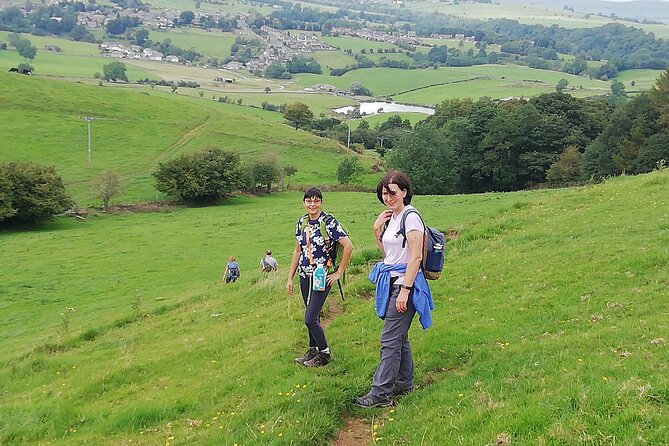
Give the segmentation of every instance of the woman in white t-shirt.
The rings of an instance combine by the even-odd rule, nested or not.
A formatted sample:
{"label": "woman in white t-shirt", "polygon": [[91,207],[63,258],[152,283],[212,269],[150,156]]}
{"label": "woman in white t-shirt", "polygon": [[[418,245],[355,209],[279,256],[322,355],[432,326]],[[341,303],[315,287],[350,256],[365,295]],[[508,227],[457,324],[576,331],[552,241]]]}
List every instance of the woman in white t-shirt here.
{"label": "woman in white t-shirt", "polygon": [[413,391],[414,366],[408,334],[415,312],[419,313],[421,324],[425,330],[432,324],[430,311],[434,308],[431,294],[421,268],[423,250],[424,224],[416,209],[410,205],[412,196],[409,179],[403,172],[391,171],[386,174],[377,187],[377,197],[388,209],[380,213],[373,225],[375,237],[384,257],[383,261],[376,264],[369,276],[370,280],[376,284],[376,314],[384,320],[381,338],[381,359],[373,379],[371,390],[365,395],[355,399],[355,404],[361,407],[387,407],[393,404],[393,397]]}

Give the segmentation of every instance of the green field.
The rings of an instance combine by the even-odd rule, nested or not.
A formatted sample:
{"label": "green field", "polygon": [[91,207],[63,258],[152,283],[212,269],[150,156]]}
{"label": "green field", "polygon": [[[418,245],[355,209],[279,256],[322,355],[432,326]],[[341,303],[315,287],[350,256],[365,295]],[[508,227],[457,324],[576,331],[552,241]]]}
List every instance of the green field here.
{"label": "green field", "polygon": [[339,68],[356,64],[356,61],[353,56],[347,54],[340,51],[324,50],[315,52],[313,55],[322,67],[325,73],[327,74],[329,68]]}
{"label": "green field", "polygon": [[[221,11],[233,13],[248,13],[254,11],[264,14],[270,14],[273,8],[259,4],[250,5],[248,1],[223,0],[219,3],[200,2],[199,12],[217,12]],[[154,0],[149,3],[154,8],[171,9],[181,11],[187,10],[194,11],[198,11],[195,7],[194,1],[188,0]]]}
{"label": "green field", "polygon": [[235,40],[234,33],[210,32],[195,28],[180,28],[167,31],[163,30],[151,30],[149,38],[157,42],[161,42],[168,38],[177,46],[187,50],[191,48],[202,54],[223,59],[230,56],[230,49]]}
{"label": "green field", "polygon": [[[627,90],[638,90],[647,91],[656,85],[657,79],[664,71],[660,70],[641,69],[639,70],[627,70],[619,73],[615,78],[617,80],[624,83]],[[634,86],[630,85],[632,81],[636,82]]]}
{"label": "green field", "polygon": [[[395,95],[394,99],[399,102],[422,104],[436,104],[449,97],[474,97],[489,96],[495,99],[511,96],[522,96],[526,97],[553,91],[558,81],[562,78],[569,79],[571,87],[578,88],[583,85],[583,90],[575,90],[574,93],[582,95],[605,94],[610,88],[609,83],[557,72],[510,65],[483,65],[473,67],[408,70],[381,68],[364,69],[351,71],[340,77],[305,75],[296,76],[295,81],[304,86],[320,83],[330,83],[340,88],[348,89],[353,82],[360,82],[377,96]],[[434,84],[445,84],[427,88],[420,87]]]}
{"label": "green field", "polygon": [[[3,89],[0,93],[0,121],[4,123],[0,130],[0,135],[8,142],[0,146],[0,160],[46,161],[55,167],[78,202],[83,205],[93,203],[93,182],[106,170],[116,171],[124,178],[124,194],[118,199],[122,202],[154,200],[156,193],[150,173],[160,162],[180,154],[210,147],[217,147],[239,153],[247,161],[273,154],[281,163],[300,166],[291,181],[300,184],[324,184],[336,182],[335,172],[339,161],[345,154],[345,150],[332,141],[318,138],[306,132],[296,131],[287,125],[277,123],[277,114],[215,101],[170,94],[167,88],[113,88],[52,81],[7,73],[0,73]],[[87,166],[87,131],[83,116],[92,116],[98,119],[92,123],[92,166]]]}
{"label": "green field", "polygon": [[[572,189],[480,195],[414,198],[429,224],[457,230],[458,239],[449,243],[447,265],[441,280],[431,283],[436,303],[433,327],[423,332],[416,321],[411,333],[416,369],[416,391],[398,401],[394,409],[366,411],[352,407],[351,398],[367,391],[378,357],[378,337],[381,325],[373,310],[365,260],[376,251],[370,224],[382,207],[370,193],[325,193],[325,207],[346,223],[356,248],[345,302],[331,296],[341,309],[327,329],[335,362],[315,371],[294,365],[292,358],[302,353],[305,343],[300,297],[288,297],[283,290],[295,219],[303,212],[300,193],[280,193],[269,197],[236,199],[220,206],[150,214],[98,215],[83,221],[61,217],[37,230],[4,232],[0,271],[11,271],[1,281],[0,366],[0,443],[13,445],[130,444],[266,445],[329,444],[351,416],[370,430],[363,444],[520,444],[663,444],[669,434],[669,352],[667,345],[669,215],[666,211],[669,170],[640,176],[614,178],[602,184]],[[243,270],[240,281],[227,287],[219,282],[227,256],[236,254]],[[262,277],[256,265],[263,250],[272,247],[281,265],[277,276]]]}

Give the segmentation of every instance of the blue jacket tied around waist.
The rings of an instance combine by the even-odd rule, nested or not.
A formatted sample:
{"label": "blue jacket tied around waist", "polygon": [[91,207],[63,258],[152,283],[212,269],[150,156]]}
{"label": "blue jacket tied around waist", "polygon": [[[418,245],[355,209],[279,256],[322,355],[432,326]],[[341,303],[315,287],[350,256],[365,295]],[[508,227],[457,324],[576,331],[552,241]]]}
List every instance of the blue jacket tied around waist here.
{"label": "blue jacket tied around waist", "polygon": [[[376,313],[381,319],[385,319],[385,315],[389,306],[390,276],[390,272],[405,272],[407,264],[388,265],[382,262],[378,262],[373,268],[369,274],[369,278],[376,286]],[[415,308],[419,315],[419,319],[423,329],[429,328],[432,324],[431,312],[434,308],[433,300],[429,286],[421,270],[419,270],[414,280],[412,300]]]}

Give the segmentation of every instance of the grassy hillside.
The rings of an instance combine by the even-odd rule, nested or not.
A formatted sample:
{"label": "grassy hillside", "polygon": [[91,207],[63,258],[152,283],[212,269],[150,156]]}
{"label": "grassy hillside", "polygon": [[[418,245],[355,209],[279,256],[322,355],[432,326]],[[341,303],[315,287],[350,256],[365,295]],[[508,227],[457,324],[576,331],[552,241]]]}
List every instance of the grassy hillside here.
{"label": "grassy hillside", "polygon": [[[0,444],[273,444],[328,444],[349,414],[373,426],[380,444],[663,444],[669,433],[668,314],[669,170],[636,177],[622,177],[584,188],[470,196],[416,197],[415,203],[432,226],[457,229],[459,238],[450,243],[448,262],[442,279],[432,284],[436,302],[435,325],[429,330],[412,329],[418,389],[391,410],[364,411],[351,407],[351,397],[366,391],[378,357],[379,320],[374,316],[364,259],[375,257],[370,222],[382,208],[372,194],[326,193],[326,206],[348,226],[357,249],[351,271],[359,274],[348,287],[347,301],[327,330],[336,361],[326,369],[308,370],[291,362],[305,348],[301,301],[282,292],[294,221],[302,212],[299,193],[286,193],[258,199],[238,199],[224,206],[156,214],[101,216],[84,222],[61,218],[36,231],[4,232],[0,271],[13,271],[1,281],[0,366]],[[240,281],[227,287],[218,282],[227,255],[237,255],[243,269]],[[273,248],[281,265],[279,275],[266,277],[254,270],[265,248]]]}
{"label": "grassy hillside", "polygon": [[[8,73],[0,73],[3,88],[0,94],[0,119],[3,123],[0,136],[5,142],[0,148],[0,160],[32,161],[55,166],[73,195],[82,205],[93,202],[93,182],[105,171],[110,170],[121,174],[125,191],[118,201],[147,201],[157,198],[150,173],[162,162],[182,153],[214,147],[236,152],[246,161],[274,155],[282,164],[293,164],[299,169],[291,181],[298,184],[336,184],[336,167],[346,151],[332,141],[321,139],[278,122],[280,115],[240,106],[212,101],[209,96],[191,98],[171,94],[159,88],[113,88],[44,80]],[[92,166],[88,166],[87,126],[81,117],[92,116],[97,119],[92,124]]]}

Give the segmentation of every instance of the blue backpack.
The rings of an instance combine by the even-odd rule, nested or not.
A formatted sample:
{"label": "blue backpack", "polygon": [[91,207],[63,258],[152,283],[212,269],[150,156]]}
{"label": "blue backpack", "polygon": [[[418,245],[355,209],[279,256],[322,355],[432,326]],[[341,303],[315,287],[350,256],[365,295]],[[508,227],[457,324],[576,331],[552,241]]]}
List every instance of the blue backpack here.
{"label": "blue backpack", "polygon": [[[445,258],[445,237],[442,232],[432,227],[426,226],[418,211],[414,209],[409,209],[403,215],[400,224],[400,228],[396,236],[403,235],[402,249],[406,246],[406,232],[405,225],[407,216],[412,213],[416,213],[419,217],[425,228],[423,239],[423,255],[421,265],[425,278],[431,280],[438,280],[443,269]],[[383,232],[387,229],[387,222]]]}

